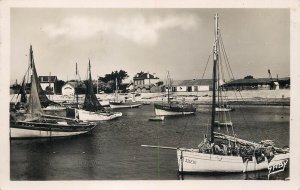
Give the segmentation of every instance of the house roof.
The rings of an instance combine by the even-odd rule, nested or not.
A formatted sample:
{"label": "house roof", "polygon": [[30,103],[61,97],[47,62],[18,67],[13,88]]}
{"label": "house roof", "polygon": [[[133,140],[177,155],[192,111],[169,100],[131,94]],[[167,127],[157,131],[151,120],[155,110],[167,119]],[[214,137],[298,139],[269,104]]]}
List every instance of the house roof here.
{"label": "house roof", "polygon": [[[191,80],[176,80],[172,81],[172,86],[200,86],[207,85],[212,86],[213,82],[213,80],[211,79],[195,79]],[[268,78],[259,78],[255,79],[237,79],[226,83],[225,86],[228,85],[243,85],[249,84],[247,85],[262,84],[270,84],[271,80]],[[290,77],[286,77],[282,78],[279,78],[278,81],[286,81],[290,80]],[[278,80],[274,78],[273,81],[277,81]]]}
{"label": "house roof", "polygon": [[73,87],[74,88],[75,88],[77,84],[75,83],[77,82],[67,82],[67,83],[63,85],[63,87],[67,85],[69,85]]}
{"label": "house roof", "polygon": [[256,79],[238,79],[231,81],[225,84],[228,85],[244,84],[269,84],[270,84],[270,79],[268,78],[260,78]]}
{"label": "house roof", "polygon": [[[264,84],[266,85],[271,83],[271,82],[270,78],[259,78],[255,79],[256,78],[252,79],[238,79],[231,81],[225,84],[228,85],[241,85],[246,84],[250,85],[259,84]],[[290,77],[286,77],[282,78],[279,78],[278,81],[285,81],[290,80]],[[276,77],[275,79],[274,77],[273,81],[277,81]]]}
{"label": "house roof", "polygon": [[153,75],[149,73],[139,72],[141,73],[137,73],[133,78],[133,80],[137,80],[148,79],[158,79],[160,78],[156,77]]}
{"label": "house roof", "polygon": [[282,77],[284,78],[279,78],[278,81],[289,81],[290,79],[290,77]]}
{"label": "house roof", "polygon": [[213,84],[213,80],[211,79],[195,79],[191,80],[176,80],[172,81],[172,86],[198,86],[209,85],[209,86]]}
{"label": "house roof", "polygon": [[39,76],[39,80],[41,83],[45,83],[48,82],[46,83],[52,82],[56,82],[57,80],[57,76]]}
{"label": "house roof", "polygon": [[62,86],[68,85],[72,86],[74,88],[78,86],[80,88],[81,87],[82,88],[86,88],[84,83],[81,81],[78,82],[74,81],[68,81],[67,83]]}

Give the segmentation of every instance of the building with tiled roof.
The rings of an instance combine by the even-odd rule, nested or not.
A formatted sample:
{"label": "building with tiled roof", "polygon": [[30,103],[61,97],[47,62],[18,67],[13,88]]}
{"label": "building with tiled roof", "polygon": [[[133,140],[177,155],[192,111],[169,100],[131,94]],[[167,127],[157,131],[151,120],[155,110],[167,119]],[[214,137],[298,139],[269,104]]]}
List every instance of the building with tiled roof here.
{"label": "building with tiled roof", "polygon": [[141,71],[142,72],[137,73],[133,78],[133,88],[138,92],[150,92],[152,87],[158,85],[159,79],[158,77],[154,76],[154,74],[150,74],[149,72],[145,73]]}
{"label": "building with tiled roof", "polygon": [[228,90],[238,90],[236,89],[243,90],[250,90],[255,89],[253,90],[260,89],[266,89],[285,88],[289,88],[290,84],[290,77],[286,77],[284,78],[272,79],[272,80],[269,78],[260,78],[254,79],[256,78],[248,79],[239,79],[233,80],[223,85],[224,88]]}

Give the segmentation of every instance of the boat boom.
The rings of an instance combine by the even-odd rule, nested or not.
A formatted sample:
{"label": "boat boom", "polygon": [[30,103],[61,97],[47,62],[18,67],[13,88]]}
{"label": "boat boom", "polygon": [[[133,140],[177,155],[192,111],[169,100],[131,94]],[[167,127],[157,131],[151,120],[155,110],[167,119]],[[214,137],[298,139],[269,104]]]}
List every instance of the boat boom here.
{"label": "boat boom", "polygon": [[167,149],[176,150],[179,148],[173,147],[160,146],[150,145],[141,145],[143,147],[152,148],[156,148]]}

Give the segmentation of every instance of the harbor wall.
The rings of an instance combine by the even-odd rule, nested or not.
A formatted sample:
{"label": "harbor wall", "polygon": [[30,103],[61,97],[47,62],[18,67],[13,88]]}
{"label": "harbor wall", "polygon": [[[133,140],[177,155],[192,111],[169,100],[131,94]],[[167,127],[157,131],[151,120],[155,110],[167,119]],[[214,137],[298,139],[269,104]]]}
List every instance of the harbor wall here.
{"label": "harbor wall", "polygon": [[[290,105],[290,89],[282,89],[280,90],[253,90],[231,91],[227,91],[223,92],[223,97],[224,95],[226,101],[232,104],[239,102],[243,102],[246,104],[266,104],[275,105],[279,104]],[[207,104],[211,101],[212,91],[208,91],[204,92],[172,92],[169,97],[174,101],[183,101],[189,103],[203,104]],[[164,91],[164,93],[142,93],[136,94],[134,100],[144,102],[156,102],[167,101],[167,95]],[[49,95],[49,99],[56,102],[64,103],[69,102],[73,102],[76,100],[75,96],[53,95]],[[109,94],[98,94],[96,95],[98,99],[107,104],[109,101],[114,100],[114,92]],[[119,95],[119,99],[122,100],[129,99],[127,100],[132,100],[133,94],[129,93],[123,93]],[[11,102],[16,102],[21,97],[16,95],[11,95]],[[79,95],[79,101],[81,104],[84,100],[84,95]]]}

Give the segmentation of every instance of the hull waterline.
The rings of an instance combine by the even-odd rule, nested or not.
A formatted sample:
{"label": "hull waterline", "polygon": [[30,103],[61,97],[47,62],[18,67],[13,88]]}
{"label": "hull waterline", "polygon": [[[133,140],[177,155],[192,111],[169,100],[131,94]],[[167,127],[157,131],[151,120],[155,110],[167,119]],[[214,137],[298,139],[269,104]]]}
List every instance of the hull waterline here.
{"label": "hull waterline", "polygon": [[136,108],[140,106],[141,106],[141,104],[133,103],[119,103],[111,102],[109,103],[110,107],[110,108],[114,109],[121,108]]}
{"label": "hull waterline", "polygon": [[284,162],[287,163],[289,160],[289,153],[283,154],[278,154],[274,155],[274,156],[270,162],[268,162],[267,158],[261,162],[258,163],[255,157],[250,160],[243,160],[243,158],[239,156],[230,156],[210,154],[201,153],[197,152],[199,149],[178,149],[177,151],[178,167],[178,171],[184,173],[184,172],[191,173],[200,173],[219,172],[223,173],[240,172],[246,172],[263,170],[267,170],[269,167],[280,164]]}
{"label": "hull waterline", "polygon": [[76,109],[75,113],[76,117],[77,118],[84,121],[100,121],[111,120],[119,117],[122,116],[122,113],[120,112],[104,113],[106,112],[93,112],[87,111],[80,109]]}
{"label": "hull waterline", "polygon": [[44,123],[24,122],[14,122],[10,124],[10,138],[45,138],[62,137],[75,136],[88,133],[92,131],[94,129],[95,125],[96,124],[75,125],[70,125],[72,126],[63,123],[59,124]]}
{"label": "hull waterline", "polygon": [[168,104],[166,105],[154,104],[155,114],[158,116],[167,116],[184,115],[190,115],[195,114],[196,110],[194,107],[190,106],[176,105]]}

